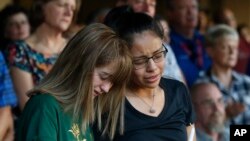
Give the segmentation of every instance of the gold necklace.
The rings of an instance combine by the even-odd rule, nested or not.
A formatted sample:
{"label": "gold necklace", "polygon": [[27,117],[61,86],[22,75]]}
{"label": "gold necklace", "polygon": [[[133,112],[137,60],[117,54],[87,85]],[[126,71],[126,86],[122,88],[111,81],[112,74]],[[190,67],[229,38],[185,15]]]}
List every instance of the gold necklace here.
{"label": "gold necklace", "polygon": [[149,104],[142,98],[135,93],[136,97],[138,97],[143,103],[149,107],[149,113],[153,113],[152,114],[156,112],[157,111],[153,108],[154,104],[154,101],[155,95],[153,92],[152,99],[152,104],[151,105]]}

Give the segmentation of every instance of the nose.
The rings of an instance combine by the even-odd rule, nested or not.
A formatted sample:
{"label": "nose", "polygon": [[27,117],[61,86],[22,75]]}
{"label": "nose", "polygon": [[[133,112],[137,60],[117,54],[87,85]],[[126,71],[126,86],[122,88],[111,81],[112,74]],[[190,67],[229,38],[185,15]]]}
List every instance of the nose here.
{"label": "nose", "polygon": [[112,83],[110,82],[105,82],[101,85],[101,89],[103,93],[104,91],[105,93],[109,92],[110,88],[112,87]]}
{"label": "nose", "polygon": [[15,23],[15,25],[16,29],[20,30],[22,28],[23,24],[22,22],[19,22]]}
{"label": "nose", "polygon": [[233,54],[233,53],[237,52],[237,48],[233,46],[230,46],[229,49],[229,54]]}
{"label": "nose", "polygon": [[74,15],[73,14],[73,11],[70,5],[67,5],[65,8],[65,15],[70,16]]}
{"label": "nose", "polygon": [[149,12],[149,3],[145,2],[144,3],[143,8],[144,12]]}
{"label": "nose", "polygon": [[222,111],[223,107],[224,108],[221,103],[217,102],[214,102],[213,105],[213,109],[216,111]]}
{"label": "nose", "polygon": [[17,23],[16,26],[18,29],[21,29],[21,23]]}
{"label": "nose", "polygon": [[143,6],[142,11],[143,12],[148,15],[152,17],[154,16],[154,12],[153,12],[151,7],[152,7],[150,3],[148,2],[144,2]]}
{"label": "nose", "polygon": [[186,10],[188,16],[189,15],[194,17],[197,17],[198,19],[198,10],[197,6],[193,5],[192,5],[188,7],[187,8],[187,12]]}
{"label": "nose", "polygon": [[187,11],[187,15],[193,16],[196,11],[191,7],[188,7],[186,13]]}
{"label": "nose", "polygon": [[213,105],[213,109],[216,111],[218,111],[220,108],[217,103],[214,103]]}
{"label": "nose", "polygon": [[147,66],[147,70],[150,71],[155,71],[153,70],[157,69],[157,65],[156,64],[152,58],[151,57],[148,61]]}

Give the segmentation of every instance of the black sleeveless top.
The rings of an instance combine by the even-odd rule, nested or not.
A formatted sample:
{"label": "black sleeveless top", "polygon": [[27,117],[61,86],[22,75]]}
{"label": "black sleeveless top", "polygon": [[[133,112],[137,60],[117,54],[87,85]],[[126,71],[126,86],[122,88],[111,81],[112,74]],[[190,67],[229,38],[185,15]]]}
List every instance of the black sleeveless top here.
{"label": "black sleeveless top", "polygon": [[[165,93],[165,104],[163,109],[161,113],[157,117],[153,117],[142,113],[138,111],[126,100],[125,105],[125,131],[123,135],[120,135],[118,132],[115,136],[114,141],[186,141],[187,139],[186,126],[190,125],[190,123],[194,123],[194,111],[192,105],[190,96],[187,89],[184,84],[178,81],[170,79],[162,78],[160,84],[163,89]],[[100,139],[99,135],[95,134],[95,140],[108,141],[108,139],[104,137]]]}

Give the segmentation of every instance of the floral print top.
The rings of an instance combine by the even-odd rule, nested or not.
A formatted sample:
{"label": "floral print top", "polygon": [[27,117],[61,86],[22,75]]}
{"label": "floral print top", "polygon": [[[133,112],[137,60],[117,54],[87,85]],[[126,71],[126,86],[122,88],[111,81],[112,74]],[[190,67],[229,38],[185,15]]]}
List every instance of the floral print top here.
{"label": "floral print top", "polygon": [[43,54],[33,49],[24,41],[18,41],[14,43],[9,45],[6,51],[6,53],[8,57],[8,62],[10,66],[14,66],[20,69],[28,72],[32,74],[33,81],[35,85],[38,84],[51,69],[59,55],[57,54],[51,55],[47,54]]}

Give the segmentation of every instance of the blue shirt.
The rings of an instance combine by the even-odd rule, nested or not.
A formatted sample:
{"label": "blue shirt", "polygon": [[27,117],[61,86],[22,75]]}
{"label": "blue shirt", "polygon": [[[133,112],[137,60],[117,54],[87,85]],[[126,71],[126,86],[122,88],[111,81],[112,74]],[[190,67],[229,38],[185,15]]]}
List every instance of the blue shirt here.
{"label": "blue shirt", "polygon": [[171,41],[170,44],[176,57],[178,63],[183,73],[187,83],[189,87],[193,84],[198,77],[201,70],[206,70],[210,67],[211,63],[211,61],[206,52],[204,46],[204,37],[200,34],[197,32],[194,33],[193,39],[188,39],[184,37],[176,32],[172,30],[170,34]]}
{"label": "blue shirt", "polygon": [[234,71],[232,73],[232,80],[231,84],[229,88],[225,87],[213,73],[212,74],[210,70],[207,71],[201,74],[201,75],[197,81],[197,83],[202,82],[210,82],[216,84],[222,93],[226,104],[230,101],[234,100],[232,101],[243,103],[246,105],[246,109],[245,111],[229,121],[230,124],[235,124],[239,125],[246,124],[250,124],[250,77],[246,75],[240,74]]}
{"label": "blue shirt", "polygon": [[8,68],[5,62],[5,60],[2,53],[0,51],[0,107],[7,106],[11,106],[13,107],[17,105],[17,99],[15,94],[13,88],[12,82],[10,77]]}

